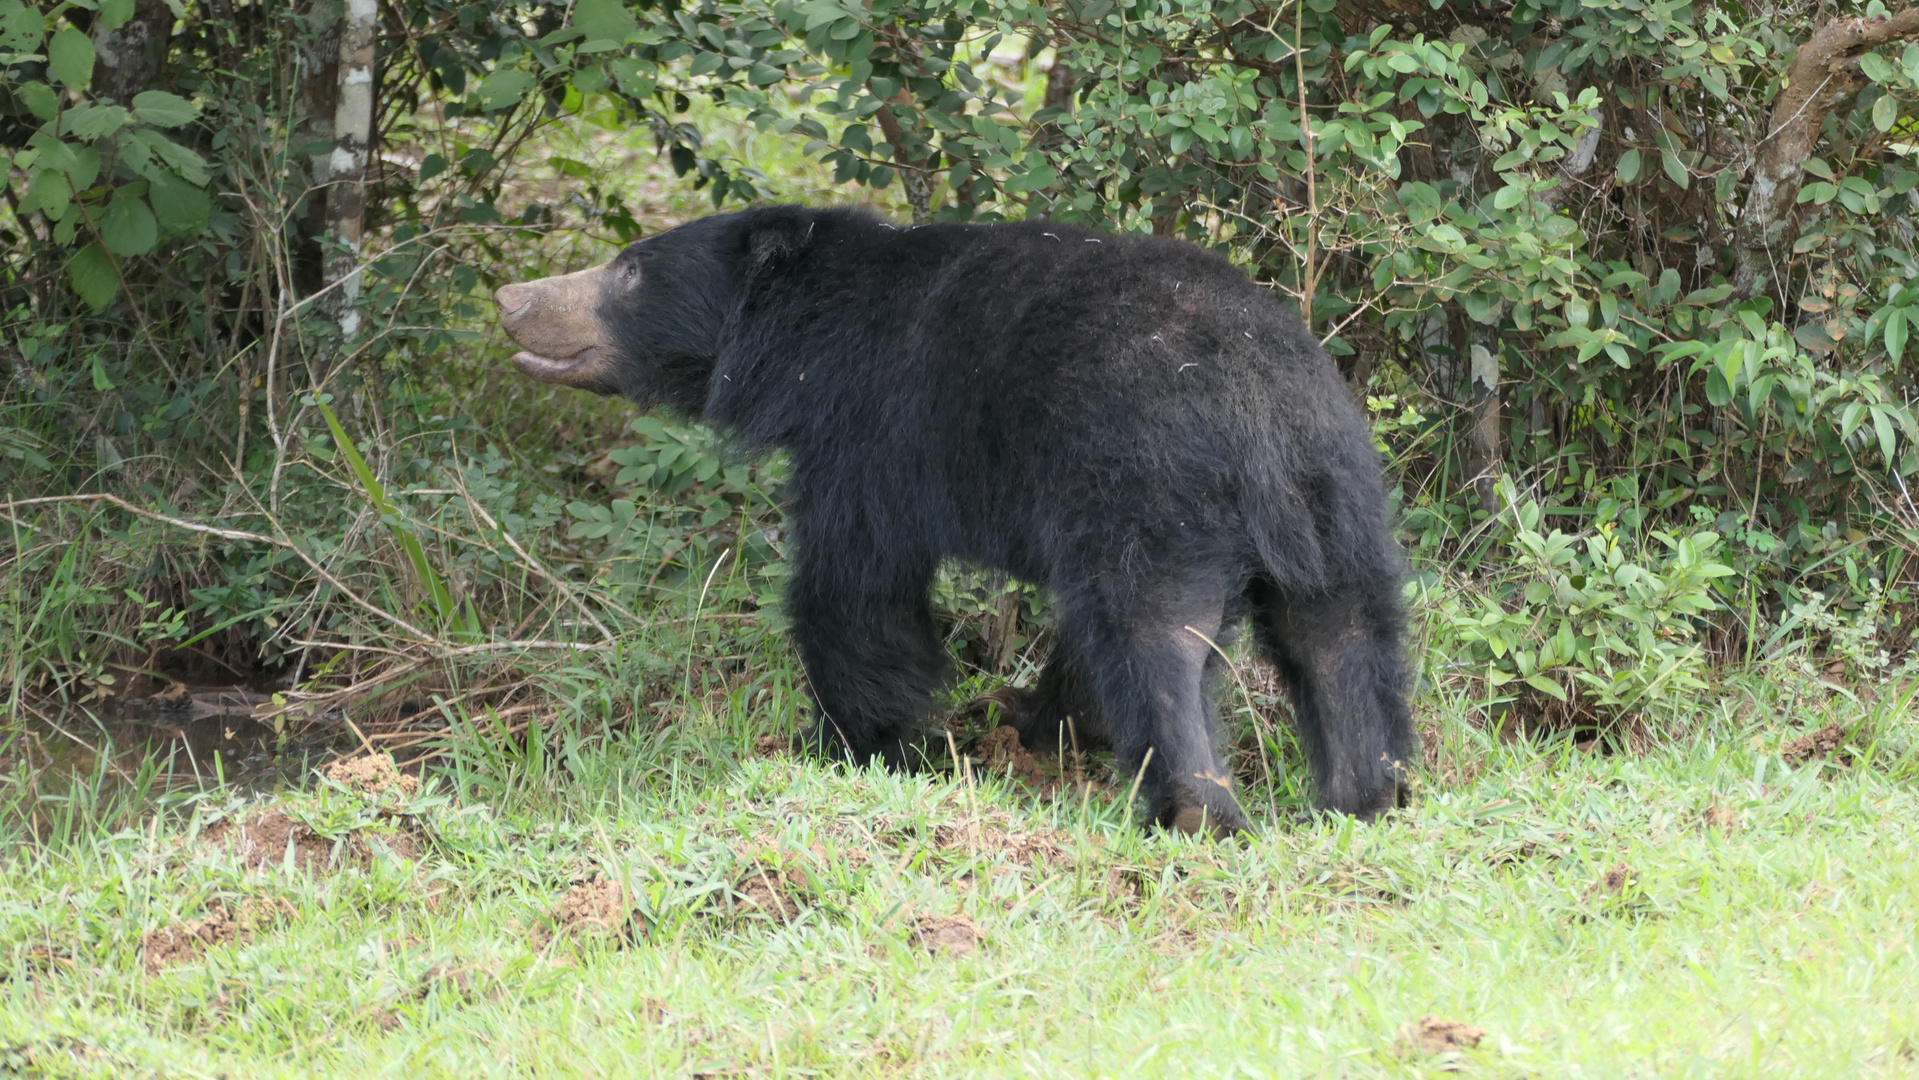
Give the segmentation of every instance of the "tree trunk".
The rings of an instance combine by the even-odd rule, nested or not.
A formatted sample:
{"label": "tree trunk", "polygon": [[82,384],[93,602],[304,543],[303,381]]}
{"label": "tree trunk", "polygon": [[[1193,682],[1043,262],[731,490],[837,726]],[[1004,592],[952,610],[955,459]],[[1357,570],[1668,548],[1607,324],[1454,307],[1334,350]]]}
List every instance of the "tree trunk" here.
{"label": "tree trunk", "polygon": [[96,57],[91,86],[96,96],[104,102],[126,105],[138,92],[151,88],[163,65],[174,17],[164,0],[138,0],[131,19],[112,29],[105,29],[105,20],[97,21],[92,38]]}
{"label": "tree trunk", "polygon": [[1798,231],[1797,198],[1804,181],[1803,162],[1814,154],[1827,115],[1861,88],[1866,81],[1857,64],[1860,56],[1888,43],[1919,37],[1919,7],[1890,16],[1834,20],[1815,32],[1799,50],[1788,71],[1787,80],[1774,105],[1767,134],[1755,154],[1750,192],[1735,234],[1736,262],[1732,281],[1737,295],[1751,297],[1769,280],[1774,252],[1792,243]]}
{"label": "tree trunk", "polygon": [[365,184],[374,116],[374,79],[378,0],[346,0],[340,26],[337,103],[332,126],[334,145],[328,161],[327,217],[330,246],[325,269],[326,284],[335,287],[323,306],[338,321],[343,340],[354,337],[360,319],[353,306],[358,297],[365,207]]}

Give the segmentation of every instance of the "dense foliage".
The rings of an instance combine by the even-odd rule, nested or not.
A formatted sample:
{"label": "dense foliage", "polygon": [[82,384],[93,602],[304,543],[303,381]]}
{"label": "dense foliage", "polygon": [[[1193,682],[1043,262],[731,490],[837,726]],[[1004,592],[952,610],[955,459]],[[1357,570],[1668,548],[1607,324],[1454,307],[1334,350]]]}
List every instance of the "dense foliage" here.
{"label": "dense foliage", "polygon": [[[0,405],[0,475],[14,547],[6,634],[62,643],[12,686],[182,645],[224,642],[223,663],[308,663],[313,646],[381,642],[443,656],[530,634],[612,636],[607,623],[679,587],[703,605],[770,603],[778,574],[777,471],[728,469],[697,431],[643,425],[632,448],[543,470],[502,448],[513,433],[556,439],[540,409],[465,416],[496,382],[478,341],[487,286],[554,256],[578,233],[623,242],[641,227],[616,178],[552,148],[554,133],[639,128],[716,204],[783,195],[782,180],[706,147],[692,116],[731,117],[800,144],[843,182],[882,192],[918,220],[1042,216],[1183,236],[1216,247],[1295,301],[1371,403],[1400,474],[1408,538],[1432,597],[1429,672],[1481,678],[1488,699],[1590,716],[1697,689],[1706,659],[1748,657],[1797,623],[1829,635],[1836,611],[1868,611],[1900,648],[1910,616],[1919,425],[1913,410],[1919,9],[1786,2],[1740,5],[1651,0],[1293,0],[1061,0],[703,0],[276,5],[216,0],[74,0],[47,9],[0,0],[0,147],[9,165],[0,302],[13,372]],[[350,132],[346,58],[362,39],[377,58],[366,146]],[[977,581],[944,588],[955,609],[1018,618]],[[123,507],[21,500],[121,495]],[[379,33],[354,38],[353,13],[371,11]],[[536,192],[523,182],[534,165],[558,177]]]}

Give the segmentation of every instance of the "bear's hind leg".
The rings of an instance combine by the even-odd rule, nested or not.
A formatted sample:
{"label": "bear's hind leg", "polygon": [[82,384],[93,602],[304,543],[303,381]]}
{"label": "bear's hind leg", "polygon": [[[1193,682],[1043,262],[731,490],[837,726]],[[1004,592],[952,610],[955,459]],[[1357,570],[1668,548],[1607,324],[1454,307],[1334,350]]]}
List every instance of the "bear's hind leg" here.
{"label": "bear's hind leg", "polygon": [[1062,634],[1074,637],[1077,654],[1090,658],[1085,669],[1094,702],[1109,731],[1121,773],[1140,776],[1142,793],[1155,821],[1163,827],[1224,838],[1251,827],[1233,794],[1232,776],[1219,749],[1207,684],[1212,646],[1225,620],[1225,602],[1218,587],[1186,582],[1176,587],[1162,584],[1151,598],[1138,594],[1120,603],[1108,598],[1083,605],[1067,604],[1062,619]]}
{"label": "bear's hind leg", "polygon": [[815,722],[801,737],[802,746],[820,755],[864,764],[877,760],[901,771],[914,765],[923,724],[932,707],[931,693],[947,679],[949,665],[929,603],[928,591],[935,564],[930,558],[906,565],[853,567],[837,559],[808,560],[803,549],[787,589],[786,604],[817,711]]}
{"label": "bear's hind leg", "polygon": [[1312,766],[1323,806],[1365,818],[1403,804],[1418,742],[1404,697],[1405,669],[1401,641],[1401,618],[1396,598],[1386,591],[1395,585],[1350,586],[1316,594],[1289,595],[1262,581],[1253,586],[1254,618],[1260,644],[1277,665],[1291,690],[1299,738]]}

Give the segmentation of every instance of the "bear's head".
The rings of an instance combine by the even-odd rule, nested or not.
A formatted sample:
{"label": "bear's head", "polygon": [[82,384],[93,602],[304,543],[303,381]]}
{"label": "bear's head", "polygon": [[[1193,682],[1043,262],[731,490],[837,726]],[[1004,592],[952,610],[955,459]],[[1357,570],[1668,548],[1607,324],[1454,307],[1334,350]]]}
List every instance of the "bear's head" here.
{"label": "bear's head", "polygon": [[494,293],[505,331],[521,349],[512,360],[521,371],[535,379],[605,394],[621,394],[647,408],[663,404],[695,417],[703,410],[727,313],[733,305],[735,259],[728,258],[731,214],[698,221],[630,245],[611,261],[582,271],[502,286]]}

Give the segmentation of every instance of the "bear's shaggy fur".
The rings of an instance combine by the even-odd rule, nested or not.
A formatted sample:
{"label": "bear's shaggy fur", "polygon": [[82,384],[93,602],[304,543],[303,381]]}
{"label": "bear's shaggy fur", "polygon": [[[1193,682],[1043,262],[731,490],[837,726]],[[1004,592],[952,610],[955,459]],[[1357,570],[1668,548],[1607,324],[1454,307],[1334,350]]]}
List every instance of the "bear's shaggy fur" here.
{"label": "bear's shaggy fur", "polygon": [[500,290],[510,334],[531,350],[517,359],[530,374],[702,418],[750,446],[787,450],[793,569],[786,602],[818,711],[809,744],[853,761],[908,765],[948,664],[927,598],[942,558],[1001,570],[1047,587],[1058,606],[1058,643],[1037,685],[1011,701],[1010,718],[1030,746],[1053,745],[1069,720],[1080,743],[1109,744],[1128,776],[1141,769],[1152,815],[1164,826],[1224,834],[1247,826],[1218,745],[1208,692],[1218,640],[1249,619],[1259,644],[1282,671],[1325,807],[1367,816],[1400,801],[1417,744],[1404,699],[1400,558],[1390,531],[1378,460],[1365,423],[1336,369],[1293,311],[1220,258],[1183,242],[1040,222],[900,228],[861,210],[773,207],[702,219],[632,245],[607,266],[572,277],[591,302],[569,307],[532,283]]}

